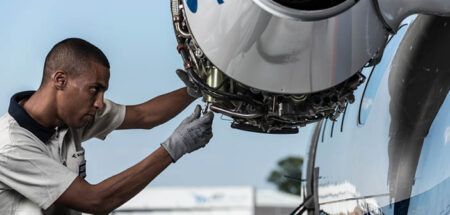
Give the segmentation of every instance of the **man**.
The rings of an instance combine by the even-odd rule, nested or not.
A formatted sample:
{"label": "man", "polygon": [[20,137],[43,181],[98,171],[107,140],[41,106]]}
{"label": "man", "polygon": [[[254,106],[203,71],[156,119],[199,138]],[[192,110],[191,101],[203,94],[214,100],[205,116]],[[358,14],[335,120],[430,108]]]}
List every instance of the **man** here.
{"label": "man", "polygon": [[206,145],[212,137],[212,124],[213,116],[210,112],[202,116],[198,105],[193,114],[185,119],[168,139],[162,143],[160,147],[142,161],[130,168],[95,185],[91,185],[84,180],[85,172],[84,151],[80,143],[93,137],[104,139],[112,130],[138,128],[149,129],[169,120],[184,109],[200,94],[192,89],[184,88],[157,97],[142,104],[125,107],[104,99],[104,93],[108,88],[109,76],[109,62],[100,49],[82,39],[70,38],[55,45],[46,57],[42,82],[38,90],[18,93],[12,97],[8,113],[0,118],[0,214],[53,214],[108,213],[132,198],[169,165],[184,155]]}

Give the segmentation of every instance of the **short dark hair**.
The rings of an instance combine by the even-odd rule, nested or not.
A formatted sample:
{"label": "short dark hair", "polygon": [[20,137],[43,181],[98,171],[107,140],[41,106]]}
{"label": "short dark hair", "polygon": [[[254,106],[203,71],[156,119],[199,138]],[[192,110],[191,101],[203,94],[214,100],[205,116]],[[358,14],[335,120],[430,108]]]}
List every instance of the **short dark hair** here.
{"label": "short dark hair", "polygon": [[97,47],[90,43],[82,39],[78,38],[68,38],[56,44],[50,51],[47,55],[45,59],[43,75],[41,86],[43,86],[50,78],[53,72],[59,69],[63,70],[67,72],[72,75],[76,76],[84,72],[89,70],[91,61],[92,62],[98,63],[110,69],[110,65],[108,60],[104,53]]}

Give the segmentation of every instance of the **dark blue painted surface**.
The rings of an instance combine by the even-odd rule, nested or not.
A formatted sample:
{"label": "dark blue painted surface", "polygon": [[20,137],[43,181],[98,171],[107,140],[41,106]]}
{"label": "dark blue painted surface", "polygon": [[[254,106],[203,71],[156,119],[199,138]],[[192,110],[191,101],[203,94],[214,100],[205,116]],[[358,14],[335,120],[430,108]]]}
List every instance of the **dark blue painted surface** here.
{"label": "dark blue painted surface", "polygon": [[[196,13],[198,9],[198,0],[187,0],[186,2],[189,9],[192,13]],[[224,3],[224,0],[216,0],[219,5]]]}

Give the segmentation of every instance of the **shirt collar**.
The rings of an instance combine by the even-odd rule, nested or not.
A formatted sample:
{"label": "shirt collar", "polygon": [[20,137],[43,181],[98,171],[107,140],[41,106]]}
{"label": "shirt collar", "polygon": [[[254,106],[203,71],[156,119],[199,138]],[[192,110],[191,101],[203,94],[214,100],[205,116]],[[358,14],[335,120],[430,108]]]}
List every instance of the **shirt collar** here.
{"label": "shirt collar", "polygon": [[40,124],[29,115],[26,111],[19,103],[23,99],[31,97],[36,91],[25,91],[17,93],[11,97],[10,104],[8,112],[18,123],[22,127],[30,131],[43,142],[45,143],[55,134],[55,129],[47,128]]}

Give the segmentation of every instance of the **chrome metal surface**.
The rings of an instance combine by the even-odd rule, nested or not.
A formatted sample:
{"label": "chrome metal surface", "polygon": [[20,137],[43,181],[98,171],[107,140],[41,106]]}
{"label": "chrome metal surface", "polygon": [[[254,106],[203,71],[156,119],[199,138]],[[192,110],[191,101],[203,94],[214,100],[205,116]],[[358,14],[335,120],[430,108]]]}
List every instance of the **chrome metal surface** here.
{"label": "chrome metal surface", "polygon": [[253,1],[229,0],[220,5],[215,1],[199,1],[198,9],[194,12],[186,8],[186,18],[193,36],[208,59],[225,74],[235,80],[247,86],[271,93],[290,94],[304,94],[321,91],[337,85],[346,80],[357,72],[369,61],[378,58],[382,52],[387,38],[387,33],[376,14],[370,1],[360,1],[347,10],[333,17],[314,22],[282,18],[266,11]]}

